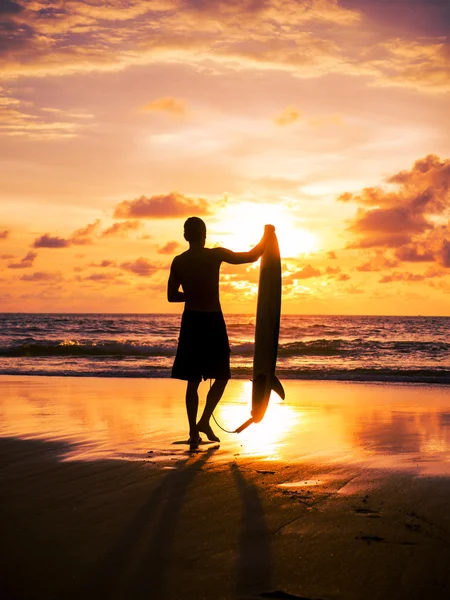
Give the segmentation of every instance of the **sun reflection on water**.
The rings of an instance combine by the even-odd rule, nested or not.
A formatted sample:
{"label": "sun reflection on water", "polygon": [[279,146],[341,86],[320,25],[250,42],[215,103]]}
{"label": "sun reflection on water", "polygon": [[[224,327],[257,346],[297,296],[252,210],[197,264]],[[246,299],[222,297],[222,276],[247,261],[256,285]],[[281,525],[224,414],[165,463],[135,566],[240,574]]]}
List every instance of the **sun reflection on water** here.
{"label": "sun reflection on water", "polygon": [[[302,421],[303,417],[302,413],[280,400],[273,392],[265,416],[260,423],[253,424],[239,435],[239,440],[242,447],[242,454],[258,456],[263,455],[272,460],[280,458],[281,450],[285,446],[288,435],[295,427],[299,431],[303,425]],[[251,411],[251,398],[252,386],[251,382],[245,382],[242,386],[238,397],[231,403],[219,405],[217,418],[224,428],[231,430],[240,425],[249,418]]]}

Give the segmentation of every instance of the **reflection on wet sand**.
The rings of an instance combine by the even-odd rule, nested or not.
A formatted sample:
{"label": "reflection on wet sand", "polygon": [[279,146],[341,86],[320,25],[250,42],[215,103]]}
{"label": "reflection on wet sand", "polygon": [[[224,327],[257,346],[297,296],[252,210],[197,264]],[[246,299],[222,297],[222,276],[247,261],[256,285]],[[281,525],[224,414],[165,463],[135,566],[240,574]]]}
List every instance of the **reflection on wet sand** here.
{"label": "reflection on wet sand", "polygon": [[[307,461],[334,462],[364,462],[373,467],[411,469],[424,474],[450,474],[450,388],[434,386],[285,381],[286,398],[284,402],[273,396],[263,423],[253,425],[240,434],[226,434],[217,429],[223,442],[213,461],[229,460],[233,456],[246,456],[258,459],[294,462]],[[4,437],[38,438],[47,440],[77,442],[63,458],[69,459],[93,460],[100,458],[121,458],[127,460],[148,460],[166,467],[170,462],[186,455],[187,447],[182,443],[187,439],[182,382],[164,379],[131,379],[8,377],[0,377],[0,435]],[[244,381],[231,381],[215,416],[222,427],[232,430],[250,415],[251,383]],[[204,382],[199,390],[203,401],[209,385]],[[207,450],[209,444],[202,444],[199,450]]]}

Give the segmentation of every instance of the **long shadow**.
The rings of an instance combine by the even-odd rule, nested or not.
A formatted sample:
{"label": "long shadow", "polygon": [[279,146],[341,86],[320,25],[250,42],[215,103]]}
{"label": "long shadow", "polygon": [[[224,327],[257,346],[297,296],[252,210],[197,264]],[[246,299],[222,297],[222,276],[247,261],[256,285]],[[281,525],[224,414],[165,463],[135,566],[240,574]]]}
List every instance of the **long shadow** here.
{"label": "long shadow", "polygon": [[[106,556],[101,565],[97,567],[85,592],[87,597],[108,598],[152,598],[160,600],[165,599],[165,588],[167,571],[170,565],[170,554],[175,534],[178,517],[183,504],[183,500],[191,482],[217,448],[213,447],[202,453],[197,460],[170,473],[153,492]],[[127,571],[138,551],[138,547],[144,544],[149,535],[149,528],[160,514],[147,549],[142,548],[142,558],[135,561],[140,563],[136,571]],[[162,505],[162,512],[158,512]]]}
{"label": "long shadow", "polygon": [[272,557],[269,533],[265,522],[264,511],[255,486],[246,481],[236,464],[232,464],[231,468],[242,503],[241,528],[239,538],[239,546],[238,569],[236,587],[236,593],[238,597],[269,590],[271,589],[273,576],[272,571]]}

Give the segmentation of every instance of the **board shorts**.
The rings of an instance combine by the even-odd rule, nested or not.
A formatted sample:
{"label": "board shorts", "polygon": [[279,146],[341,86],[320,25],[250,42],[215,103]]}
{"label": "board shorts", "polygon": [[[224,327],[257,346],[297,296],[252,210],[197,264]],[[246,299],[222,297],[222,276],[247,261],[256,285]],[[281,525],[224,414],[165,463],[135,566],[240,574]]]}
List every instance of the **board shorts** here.
{"label": "board shorts", "polygon": [[177,351],[172,370],[172,378],[190,381],[198,381],[210,379],[228,380],[231,376],[230,367],[230,347],[225,322],[221,311],[205,312],[184,310],[182,317]]}

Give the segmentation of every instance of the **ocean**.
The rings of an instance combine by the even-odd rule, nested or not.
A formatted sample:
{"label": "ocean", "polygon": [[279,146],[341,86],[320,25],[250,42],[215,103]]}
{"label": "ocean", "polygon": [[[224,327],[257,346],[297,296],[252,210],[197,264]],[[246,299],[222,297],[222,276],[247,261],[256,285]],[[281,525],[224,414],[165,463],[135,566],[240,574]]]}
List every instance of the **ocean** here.
{"label": "ocean", "polygon": [[[450,384],[450,317],[413,317],[288,315],[281,318],[277,371],[280,378],[297,379],[439,383]],[[0,374],[114,377],[169,377],[176,348],[181,315],[153,314],[42,314],[4,313],[0,316]],[[230,342],[232,377],[251,379],[255,317],[250,315],[225,315]]]}

